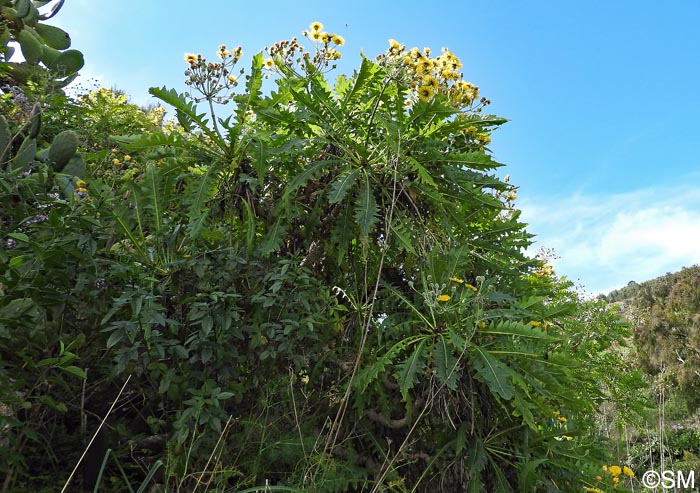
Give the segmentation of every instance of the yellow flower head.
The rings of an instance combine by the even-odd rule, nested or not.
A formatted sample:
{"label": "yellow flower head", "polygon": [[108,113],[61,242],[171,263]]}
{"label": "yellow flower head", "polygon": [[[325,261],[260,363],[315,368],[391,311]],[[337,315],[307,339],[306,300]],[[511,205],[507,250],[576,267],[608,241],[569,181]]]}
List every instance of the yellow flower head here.
{"label": "yellow flower head", "polygon": [[84,180],[80,179],[76,181],[76,187],[80,188],[84,188],[88,185],[87,184]]}
{"label": "yellow flower head", "polygon": [[635,477],[634,473],[629,467],[625,466],[623,468],[623,474],[631,478]]}
{"label": "yellow flower head", "polygon": [[125,155],[123,159],[124,159],[125,163],[126,162],[132,161],[130,160],[132,159],[130,155]]}
{"label": "yellow flower head", "polygon": [[608,470],[608,469],[607,465],[603,465],[602,467],[602,471],[605,472],[609,471]]}
{"label": "yellow flower head", "polygon": [[401,49],[401,45],[400,44],[397,40],[393,39],[389,39],[388,41],[390,45],[391,50],[395,51],[399,51]]}
{"label": "yellow flower head", "polygon": [[323,29],[323,25],[321,22],[315,21],[310,24],[310,27],[312,31],[319,32]]}
{"label": "yellow flower head", "polygon": [[434,95],[434,93],[431,87],[427,86],[421,86],[417,91],[419,99],[423,101],[429,101]]}
{"label": "yellow flower head", "polygon": [[113,165],[117,166],[121,164],[120,160],[116,158],[112,159]]}
{"label": "yellow flower head", "polygon": [[438,89],[439,84],[437,80],[431,76],[427,76],[423,78],[422,82],[424,86],[426,86],[430,87],[434,90]]}
{"label": "yellow flower head", "polygon": [[424,76],[429,75],[432,69],[432,65],[429,60],[424,60],[419,62],[416,66],[416,73],[421,76]]}
{"label": "yellow flower head", "polygon": [[479,290],[476,287],[470,284],[465,284],[464,286],[468,289],[474,292],[476,292]]}
{"label": "yellow flower head", "polygon": [[450,301],[451,297],[449,295],[443,294],[444,295],[439,295],[437,298],[437,300],[441,302],[445,302]]}
{"label": "yellow flower head", "polygon": [[275,66],[274,60],[271,58],[269,57],[263,60],[263,66],[265,69],[272,70]]}
{"label": "yellow flower head", "polygon": [[619,477],[613,477],[612,482],[615,484],[619,483],[620,480]]}
{"label": "yellow flower head", "polygon": [[335,34],[333,34],[332,37],[332,42],[337,46],[343,46],[345,43],[345,41],[343,37],[339,35]]}
{"label": "yellow flower head", "polygon": [[562,423],[566,423],[568,421],[566,417],[562,416],[559,416],[558,421]]}
{"label": "yellow flower head", "polygon": [[456,283],[460,284],[464,284],[465,281],[462,279],[454,277],[450,277],[449,280]]}
{"label": "yellow flower head", "polygon": [[230,75],[227,78],[227,79],[231,84],[236,85],[237,83],[237,77]]}
{"label": "yellow flower head", "polygon": [[573,437],[565,435],[563,435],[562,438],[567,441],[569,441],[573,440]]}
{"label": "yellow flower head", "polygon": [[603,491],[597,488],[590,487],[586,487],[585,491],[587,492],[585,493],[603,493]]}
{"label": "yellow flower head", "polygon": [[197,62],[197,55],[190,53],[185,53],[184,58],[184,59],[188,64],[193,65]]}
{"label": "yellow flower head", "polygon": [[308,37],[314,41],[322,41],[323,39],[323,33],[320,31],[311,31],[311,32]]}
{"label": "yellow flower head", "polygon": [[330,43],[332,39],[332,34],[330,34],[326,32],[322,32],[321,35],[321,39],[323,42],[326,45]]}
{"label": "yellow flower head", "polygon": [[614,476],[618,476],[622,473],[622,469],[618,466],[617,465],[613,465],[609,467],[609,472]]}

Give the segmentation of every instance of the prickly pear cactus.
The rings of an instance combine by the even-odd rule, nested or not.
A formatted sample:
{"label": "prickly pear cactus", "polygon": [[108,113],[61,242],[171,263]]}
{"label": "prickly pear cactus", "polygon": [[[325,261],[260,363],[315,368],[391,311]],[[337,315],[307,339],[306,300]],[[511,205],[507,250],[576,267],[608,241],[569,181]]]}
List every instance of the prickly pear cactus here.
{"label": "prickly pear cactus", "polygon": [[61,172],[75,155],[78,147],[78,139],[76,134],[72,130],[67,130],[56,135],[49,149],[48,155],[48,159],[56,172]]}
{"label": "prickly pear cactus", "polygon": [[[47,12],[41,13],[38,8],[46,6],[47,1],[19,0],[0,0],[0,63],[0,74],[0,78],[10,78],[24,84],[40,65],[47,67],[60,87],[70,83],[85,63],[81,51],[70,49],[71,43],[70,36],[60,28],[43,23],[54,16],[62,6],[65,0],[59,0]],[[16,41],[26,62],[16,63],[7,62],[14,53],[15,48],[9,44]]]}

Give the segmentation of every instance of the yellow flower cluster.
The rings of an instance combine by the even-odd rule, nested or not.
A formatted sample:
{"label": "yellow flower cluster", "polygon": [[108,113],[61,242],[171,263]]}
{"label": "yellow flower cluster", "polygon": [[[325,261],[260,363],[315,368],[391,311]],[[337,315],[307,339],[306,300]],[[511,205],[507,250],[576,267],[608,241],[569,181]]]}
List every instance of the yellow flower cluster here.
{"label": "yellow flower cluster", "polygon": [[389,39],[389,48],[385,56],[390,60],[399,60],[410,74],[412,91],[407,100],[407,104],[412,104],[412,98],[416,97],[422,101],[430,101],[437,93],[442,93],[448,96],[451,103],[458,107],[468,106],[478,99],[478,87],[471,83],[463,80],[463,74],[459,72],[463,65],[459,58],[446,48],[441,49],[441,55],[431,58],[431,51],[428,47],[421,50],[416,47],[406,50],[405,46],[394,39]]}
{"label": "yellow flower cluster", "polygon": [[449,280],[456,283],[461,285],[466,288],[474,292],[477,292],[478,290],[476,287],[470,284],[465,282],[463,279],[454,277],[450,277]]}
{"label": "yellow flower cluster", "polygon": [[450,301],[451,297],[449,295],[443,294],[444,295],[440,295],[437,297],[437,301],[444,302]]}
{"label": "yellow flower cluster", "polygon": [[303,31],[304,36],[317,43],[322,44],[326,59],[333,60],[341,59],[341,54],[335,49],[330,46],[332,45],[336,47],[343,46],[345,42],[344,38],[340,35],[323,31],[323,23],[317,21],[310,23],[310,31]]}

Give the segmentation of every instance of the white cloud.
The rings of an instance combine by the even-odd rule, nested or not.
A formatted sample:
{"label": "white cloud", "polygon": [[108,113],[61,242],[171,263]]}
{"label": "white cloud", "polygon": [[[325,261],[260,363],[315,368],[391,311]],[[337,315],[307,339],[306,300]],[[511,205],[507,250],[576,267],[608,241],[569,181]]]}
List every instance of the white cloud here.
{"label": "white cloud", "polygon": [[700,190],[685,185],[672,188],[653,188],[620,194],[592,196],[579,194],[567,197],[546,197],[541,200],[522,200],[523,220],[529,224],[529,231],[537,235],[535,249],[541,246],[553,248],[560,258],[553,262],[557,272],[582,285],[588,291],[596,293],[605,292],[624,286],[631,280],[641,282],[700,262]]}

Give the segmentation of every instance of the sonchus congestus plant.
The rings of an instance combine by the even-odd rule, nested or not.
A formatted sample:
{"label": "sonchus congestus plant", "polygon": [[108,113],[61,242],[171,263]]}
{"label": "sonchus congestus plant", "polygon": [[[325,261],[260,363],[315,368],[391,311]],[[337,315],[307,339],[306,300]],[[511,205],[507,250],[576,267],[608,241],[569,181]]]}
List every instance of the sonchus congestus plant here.
{"label": "sonchus congestus plant", "polygon": [[[174,107],[181,128],[169,134],[131,139],[129,145],[161,155],[176,146],[189,171],[177,176],[153,165],[146,173],[168,185],[172,196],[181,189],[199,205],[182,214],[191,247],[203,238],[209,251],[181,250],[199,260],[191,275],[205,291],[180,301],[163,293],[189,315],[169,341],[187,355],[206,351],[167,370],[160,392],[177,395],[171,383],[206,375],[199,363],[219,372],[187,401],[177,419],[176,455],[189,442],[188,427],[209,423],[217,431],[228,413],[232,428],[222,435],[230,453],[217,455],[219,472],[241,488],[273,483],[283,491],[520,491],[580,491],[590,472],[605,462],[589,419],[606,393],[595,375],[576,373],[583,355],[565,329],[577,310],[576,299],[539,260],[524,256],[530,241],[515,205],[516,188],[494,173],[501,165],[490,154],[491,133],[507,120],[484,113],[489,101],[461,74],[462,62],[446,48],[435,56],[429,49],[407,48],[392,39],[386,52],[373,60],[364,57],[355,74],[328,80],[345,40],[314,21],[305,33],[310,50],[296,39],[278,42],[253,58],[243,91],[236,92],[233,71],[243,51],[220,46],[216,63],[194,54],[186,54],[188,94],[153,88],[150,92]],[[161,290],[175,289],[183,272],[163,256]],[[138,220],[139,230],[164,228],[166,223],[144,217]],[[230,101],[234,110],[226,119],[216,115]],[[171,219],[178,216],[175,204],[161,204]],[[266,77],[277,85],[268,95],[261,90]],[[210,116],[198,112],[196,103],[207,103]],[[195,335],[203,330],[207,319],[206,344]],[[231,305],[222,312],[220,301],[225,294]],[[619,332],[610,331],[605,340],[620,339]],[[184,236],[173,244],[188,245]]]}

